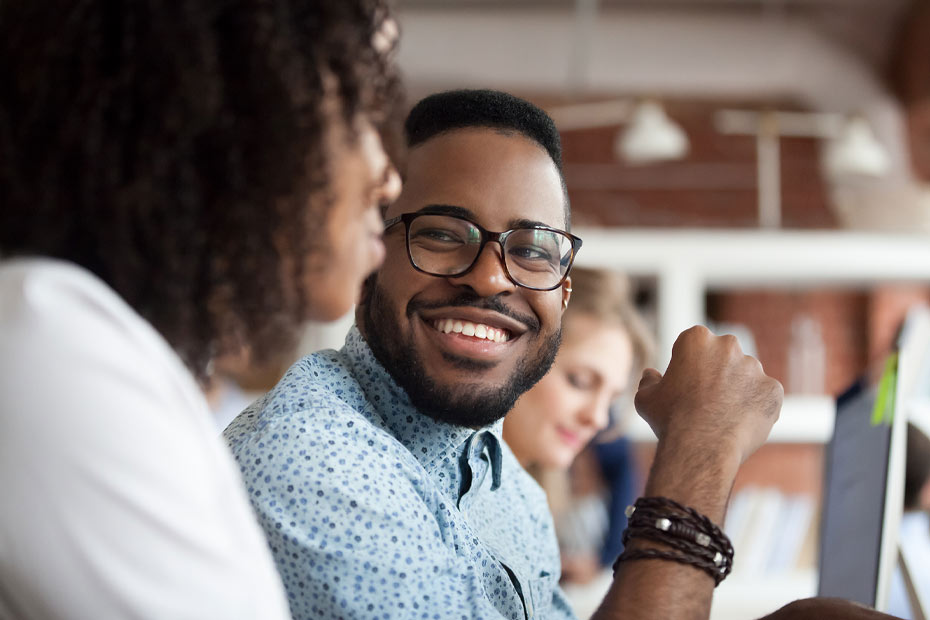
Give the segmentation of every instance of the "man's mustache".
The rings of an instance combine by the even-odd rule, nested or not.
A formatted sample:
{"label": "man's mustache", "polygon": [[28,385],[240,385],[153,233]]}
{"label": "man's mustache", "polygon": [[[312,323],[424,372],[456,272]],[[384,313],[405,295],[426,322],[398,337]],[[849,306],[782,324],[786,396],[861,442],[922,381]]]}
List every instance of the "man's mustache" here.
{"label": "man's mustache", "polygon": [[409,317],[416,312],[424,310],[432,310],[451,307],[472,307],[495,312],[524,324],[531,331],[539,331],[540,325],[539,321],[535,316],[516,312],[503,303],[500,295],[492,297],[481,297],[473,293],[464,292],[455,297],[442,301],[421,301],[414,298],[409,301],[405,312]]}

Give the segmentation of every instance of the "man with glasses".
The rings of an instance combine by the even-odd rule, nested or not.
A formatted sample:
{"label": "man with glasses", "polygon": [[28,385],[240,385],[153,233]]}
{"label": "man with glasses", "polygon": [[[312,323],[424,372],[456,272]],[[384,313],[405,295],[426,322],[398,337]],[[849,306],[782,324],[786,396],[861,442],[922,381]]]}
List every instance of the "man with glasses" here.
{"label": "man with glasses", "polygon": [[[567,618],[573,616],[558,586],[561,562],[544,494],[501,440],[501,420],[520,396],[548,371],[559,345],[561,314],[570,301],[570,268],[582,241],[571,233],[558,134],[549,117],[531,104],[500,92],[456,91],[427,97],[412,110],[405,127],[410,152],[403,192],[386,213],[384,240],[387,254],[382,269],[368,280],[344,349],[313,354],[295,363],[275,389],[237,418],[226,432],[273,551],[296,618]],[[646,492],[674,499],[720,523],[737,466],[766,438],[781,403],[781,387],[730,340],[694,328],[681,337],[666,375],[647,371],[636,403],[659,437],[658,455]],[[643,559],[621,565],[601,617],[648,618],[707,617],[714,580],[704,571],[665,559]],[[662,544],[648,543],[646,551],[663,554]]]}
{"label": "man with glasses", "polygon": [[297,362],[271,393],[236,419],[226,432],[277,560],[295,618],[417,618],[572,617],[558,588],[559,552],[544,495],[501,441],[501,420],[519,396],[547,372],[559,346],[561,313],[570,296],[569,269],[582,241],[569,232],[558,135],[550,119],[536,107],[501,92],[461,91],[428,97],[412,111],[405,126],[411,151],[403,196],[387,209],[384,238],[387,253],[384,268],[368,281],[344,349],[318,353]]}

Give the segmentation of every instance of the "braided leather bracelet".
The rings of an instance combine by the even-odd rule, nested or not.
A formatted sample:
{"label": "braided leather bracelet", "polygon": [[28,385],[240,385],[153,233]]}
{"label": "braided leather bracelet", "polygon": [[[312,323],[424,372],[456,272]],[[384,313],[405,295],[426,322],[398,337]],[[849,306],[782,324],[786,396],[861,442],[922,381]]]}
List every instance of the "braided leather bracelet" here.
{"label": "braided leather bracelet", "polygon": [[671,551],[651,548],[641,549],[625,549],[613,565],[615,571],[621,562],[642,559],[663,559],[691,565],[704,570],[714,579],[717,586],[731,572],[734,551],[730,540],[710,519],[693,509],[668,498],[660,497],[638,498],[634,505],[627,508],[628,527],[622,535],[625,548],[633,538],[650,540],[671,547]]}

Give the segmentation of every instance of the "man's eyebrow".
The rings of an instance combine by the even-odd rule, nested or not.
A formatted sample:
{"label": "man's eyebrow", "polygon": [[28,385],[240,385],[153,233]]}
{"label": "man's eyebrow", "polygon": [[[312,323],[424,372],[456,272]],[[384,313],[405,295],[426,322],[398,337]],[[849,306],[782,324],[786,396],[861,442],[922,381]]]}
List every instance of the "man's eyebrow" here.
{"label": "man's eyebrow", "polygon": [[[416,213],[424,213],[456,216],[461,217],[473,222],[477,222],[477,218],[473,212],[464,207],[452,205],[438,204],[431,204],[423,207],[416,211]],[[556,228],[544,222],[533,220],[519,218],[508,221],[508,227],[512,229],[521,228],[534,228],[538,227],[551,228]]]}
{"label": "man's eyebrow", "polygon": [[416,213],[425,213],[441,215],[448,215],[462,217],[471,221],[475,221],[475,214],[468,209],[460,206],[439,204],[429,204],[417,210]]}
{"label": "man's eyebrow", "polygon": [[515,219],[508,222],[508,226],[513,229],[516,228],[534,228],[538,227],[551,228],[558,228],[543,222],[525,219]]}

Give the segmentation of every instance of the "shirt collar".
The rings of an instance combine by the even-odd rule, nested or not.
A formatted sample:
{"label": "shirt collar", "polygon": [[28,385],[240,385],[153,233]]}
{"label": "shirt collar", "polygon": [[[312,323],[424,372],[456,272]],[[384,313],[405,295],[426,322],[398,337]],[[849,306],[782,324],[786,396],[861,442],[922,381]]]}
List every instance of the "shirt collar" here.
{"label": "shirt collar", "polygon": [[[492,478],[492,490],[500,486],[501,472],[501,436],[503,419],[477,430],[436,420],[415,408],[408,395],[394,380],[376,358],[357,328],[353,326],[347,335],[343,351],[352,366],[352,372],[384,427],[389,432],[414,455],[425,469],[431,473],[451,467],[464,474],[468,483],[468,464],[485,452],[490,463]],[[458,485],[462,480],[455,475],[449,484]]]}

